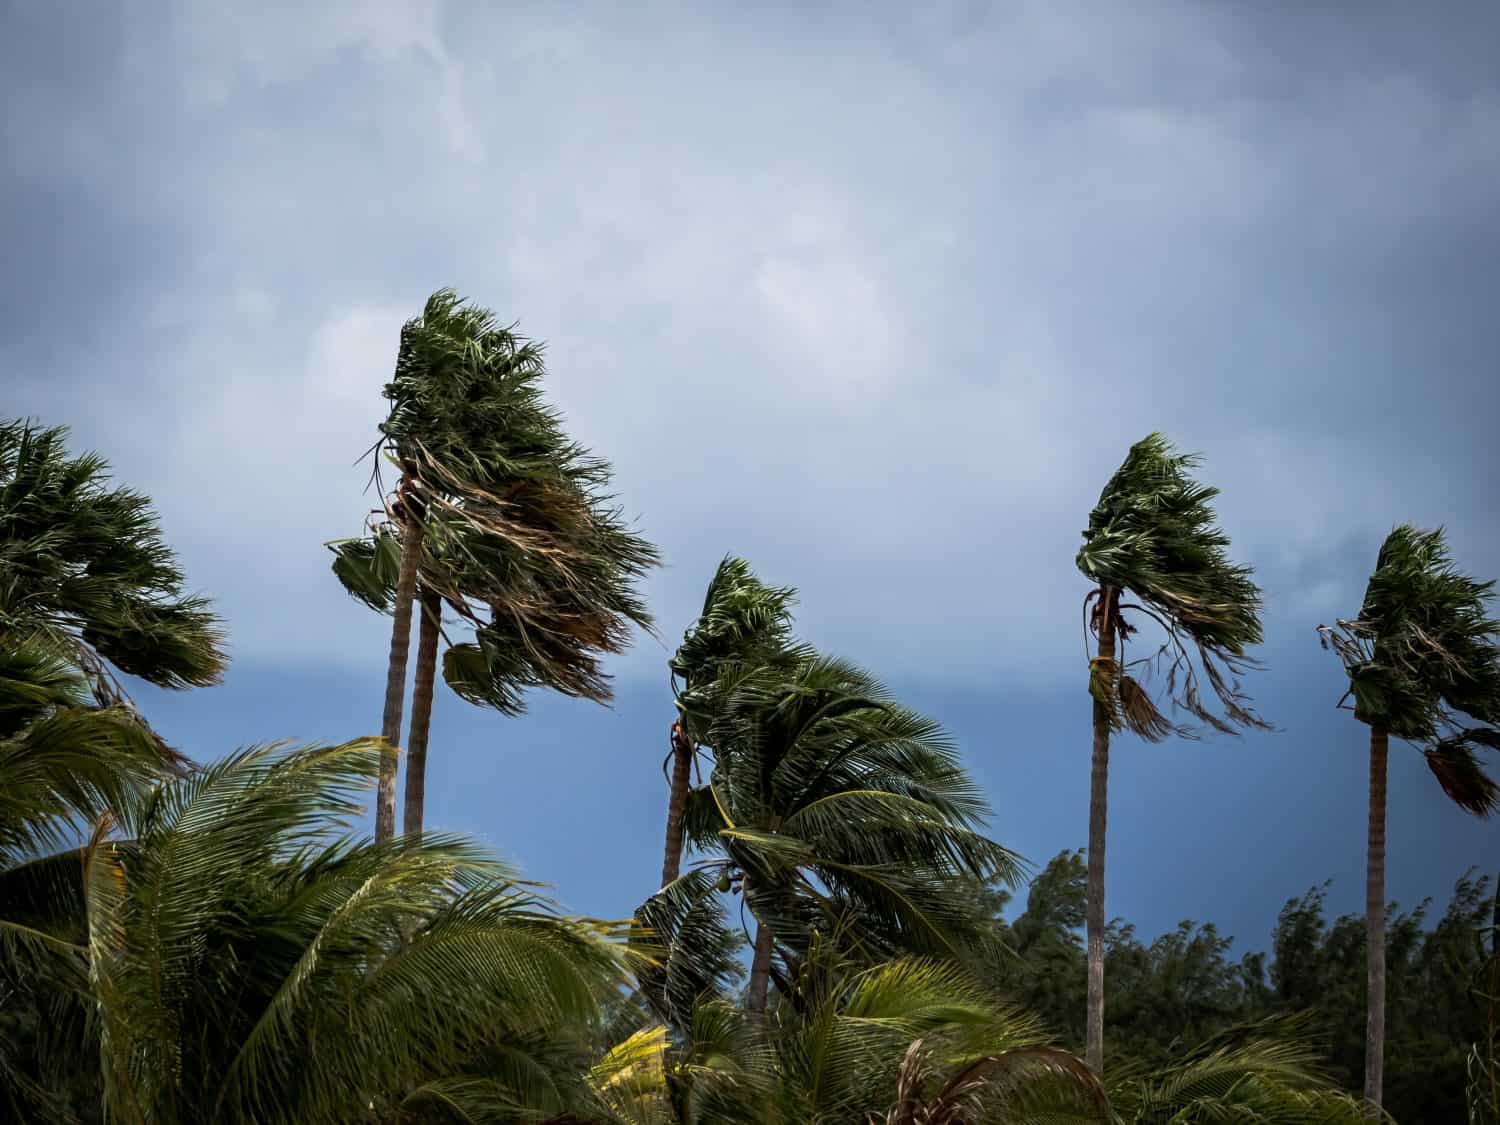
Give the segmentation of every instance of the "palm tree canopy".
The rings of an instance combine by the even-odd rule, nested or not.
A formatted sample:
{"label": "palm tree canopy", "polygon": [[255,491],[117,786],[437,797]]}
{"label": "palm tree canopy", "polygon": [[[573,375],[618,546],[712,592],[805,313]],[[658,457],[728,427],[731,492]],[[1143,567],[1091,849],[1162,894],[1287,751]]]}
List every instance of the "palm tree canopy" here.
{"label": "palm tree canopy", "polygon": [[113,1118],[170,1121],[345,1122],[354,1107],[367,1107],[368,1120],[494,1119],[525,1106],[542,1116],[564,1114],[577,1088],[600,998],[623,980],[621,954],[607,927],[563,917],[532,889],[468,842],[450,835],[373,845],[345,834],[361,794],[379,773],[377,740],[295,750],[262,746],[239,752],[190,779],[173,781],[121,810],[130,837],[117,843],[97,839],[86,849],[83,870],[90,978],[99,1013],[105,1100]]}
{"label": "palm tree canopy", "polygon": [[542,347],[498,325],[493,314],[442,290],[430,297],[422,315],[403,326],[394,379],[384,389],[391,406],[378,446],[393,457],[402,472],[401,490],[387,515],[366,537],[332,542],[335,574],[354,597],[385,612],[392,603],[406,514],[421,514],[420,581],[475,630],[474,640],[451,645],[444,657],[444,678],[464,698],[511,713],[523,710],[525,689],[540,686],[602,702],[612,695],[600,658],[628,647],[632,625],[649,630],[653,622],[636,584],[659,560],[657,549],[630,528],[606,490],[613,472],[608,464],[566,437],[560,417],[542,400]]}
{"label": "palm tree canopy", "polygon": [[[1164,436],[1156,432],[1135,444],[1103,490],[1091,514],[1075,564],[1102,591],[1133,594],[1141,604],[1121,603],[1120,642],[1136,630],[1127,617],[1135,610],[1160,623],[1168,637],[1158,655],[1168,664],[1167,695],[1201,722],[1222,732],[1240,726],[1263,726],[1238,689],[1236,674],[1251,664],[1245,650],[1262,640],[1261,595],[1250,568],[1233,564],[1227,556],[1228,538],[1218,525],[1211,503],[1219,491],[1193,479],[1191,472],[1201,461],[1196,455],[1177,453]],[[1143,686],[1120,666],[1099,671],[1105,682],[1095,684],[1095,695],[1106,695],[1119,723],[1154,741],[1172,732],[1173,726],[1159,713]],[[1192,647],[1226,715],[1215,716],[1202,703],[1188,646]]]}
{"label": "palm tree canopy", "polygon": [[[791,671],[775,666],[736,666],[716,692],[723,705],[706,733],[715,761],[710,782],[690,803],[686,829],[697,850],[719,856],[659,891],[641,917],[711,933],[718,909],[703,900],[732,882],[760,924],[770,926],[786,978],[816,933],[849,924],[869,958],[907,951],[966,956],[986,946],[991,934],[973,913],[969,879],[1015,879],[1021,866],[1016,856],[980,833],[989,807],[939,724],[897,703],[883,685],[860,668],[801,648]],[[683,980],[709,980],[715,972],[704,971]],[[723,876],[715,887],[705,875],[710,871]],[[715,958],[723,947],[708,945]]]}
{"label": "palm tree canopy", "polygon": [[1231,564],[1225,551],[1230,541],[1216,523],[1211,503],[1219,490],[1195,481],[1189,472],[1201,462],[1196,455],[1176,453],[1163,435],[1156,432],[1134,445],[1104,489],[1090,516],[1076,562],[1082,573],[1096,583],[1132,592],[1192,639],[1213,651],[1241,657],[1248,646],[1261,642],[1260,595],[1249,568]]}
{"label": "palm tree canopy", "polygon": [[792,638],[792,609],[797,593],[792,587],[772,587],[759,579],[744,559],[727,555],[720,563],[706,591],[702,611],[669,661],[680,715],[695,741],[703,741],[715,709],[711,691],[731,666],[771,662],[790,649]]}
{"label": "palm tree canopy", "polygon": [[1393,529],[1382,544],[1358,618],[1319,629],[1325,645],[1334,649],[1344,664],[1356,717],[1401,738],[1423,744],[1428,763],[1450,797],[1469,811],[1483,816],[1500,806],[1500,792],[1479,763],[1476,749],[1500,750],[1500,623],[1489,614],[1495,583],[1475,580],[1456,569],[1441,529],[1425,530],[1404,524]]}
{"label": "palm tree canopy", "polygon": [[129,488],[109,486],[108,464],[96,454],[68,455],[66,427],[40,428],[26,420],[0,424],[0,637],[36,640],[86,670],[102,703],[119,697],[102,662],[157,685],[173,689],[217,683],[225,665],[222,630],[206,599],[183,594],[184,577],[171,550],[163,542],[150,500]]}

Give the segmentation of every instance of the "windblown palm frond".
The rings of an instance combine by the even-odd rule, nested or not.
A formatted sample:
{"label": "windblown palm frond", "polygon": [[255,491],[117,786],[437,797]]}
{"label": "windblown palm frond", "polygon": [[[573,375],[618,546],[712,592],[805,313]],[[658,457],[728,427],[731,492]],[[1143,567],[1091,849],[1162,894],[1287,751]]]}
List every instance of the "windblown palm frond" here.
{"label": "windblown palm frond", "polygon": [[150,500],[131,489],[109,486],[108,464],[96,454],[68,455],[66,427],[41,428],[28,421],[0,422],[0,639],[39,645],[84,671],[101,705],[120,702],[124,694],[109,667],[170,689],[217,683],[224,669],[223,632],[206,599],[183,594],[184,577],[171,550],[163,543]]}
{"label": "windblown palm frond", "polygon": [[635,972],[644,998],[659,1018],[675,1027],[685,1026],[696,1006],[708,1000],[728,997],[744,975],[738,956],[744,944],[737,927],[731,928],[722,896],[729,886],[726,868],[722,865],[700,867],[683,875],[648,899],[637,911],[630,944],[637,962]]}
{"label": "windblown palm frond", "polygon": [[[995,1097],[980,1099],[974,1087],[945,1086],[951,1077],[961,1085],[986,1070],[996,1079],[987,1092],[996,1096],[1010,1085],[1004,1078],[1055,1070],[1075,1076],[1085,1104],[1098,1104],[1095,1081],[1074,1057],[1048,1047],[1046,1035],[1031,1017],[1001,1002],[951,961],[903,958],[859,968],[859,959],[850,960],[842,935],[835,932],[812,942],[788,1002],[777,1006],[765,1031],[771,1075],[762,1089],[765,1102],[761,1121],[921,1121],[917,1102],[929,1102],[928,1108],[995,1104]],[[940,1073],[944,1083],[927,1081]]]}
{"label": "windblown palm frond", "polygon": [[[1090,597],[1095,632],[1104,623],[1122,646],[1139,627],[1130,617],[1148,617],[1162,628],[1166,639],[1153,657],[1132,663],[1118,656],[1100,658],[1092,671],[1091,694],[1105,702],[1115,723],[1153,741],[1191,729],[1173,725],[1155,704],[1140,674],[1165,666],[1165,694],[1196,721],[1222,733],[1240,726],[1263,726],[1238,686],[1238,675],[1253,664],[1246,650],[1261,641],[1261,596],[1249,568],[1230,563],[1226,551],[1230,540],[1217,525],[1211,502],[1219,491],[1194,480],[1190,473],[1200,458],[1176,453],[1163,435],[1154,433],[1133,446],[1092,510],[1075,563],[1098,588]],[[1198,677],[1199,667],[1224,714],[1215,714],[1204,700]],[[1139,603],[1124,601],[1123,595],[1135,595]]]}
{"label": "windblown palm frond", "polygon": [[1322,642],[1338,654],[1347,673],[1355,718],[1422,746],[1427,763],[1451,799],[1466,811],[1483,816],[1500,808],[1500,791],[1481,765],[1476,750],[1500,750],[1500,622],[1488,614],[1495,583],[1477,581],[1456,570],[1441,529],[1426,531],[1404,524],[1394,529],[1383,542],[1358,618],[1320,627]]}
{"label": "windblown palm frond", "polygon": [[1232,1028],[1185,1053],[1177,1062],[1148,1072],[1126,1066],[1108,1077],[1111,1101],[1121,1121],[1143,1125],[1180,1121],[1245,1122],[1257,1125],[1334,1125],[1389,1118],[1335,1087],[1324,1071],[1318,1053],[1309,1043],[1305,1017],[1275,1017],[1253,1024]]}
{"label": "windblown palm frond", "polygon": [[811,936],[851,917],[871,959],[903,951],[960,954],[986,944],[989,932],[976,924],[965,879],[1016,878],[1021,867],[1017,857],[979,832],[988,809],[980,790],[960,765],[952,742],[937,723],[898,704],[877,680],[852,665],[801,650],[797,666],[788,672],[774,665],[739,669],[719,690],[723,701],[707,733],[716,760],[707,790],[719,818],[718,845],[755,921],[771,928],[784,969],[806,953]]}
{"label": "windblown palm frond", "polygon": [[621,979],[620,952],[600,925],[565,918],[509,871],[460,838],[440,836],[374,846],[343,834],[378,766],[378,741],[294,750],[256,746],[126,806],[126,840],[94,839],[85,851],[84,878],[91,987],[100,1016],[106,1106],[121,1119],[342,1123],[360,1106],[371,1120],[398,1120],[405,1111],[565,1112],[585,1091],[579,1075],[599,997]]}

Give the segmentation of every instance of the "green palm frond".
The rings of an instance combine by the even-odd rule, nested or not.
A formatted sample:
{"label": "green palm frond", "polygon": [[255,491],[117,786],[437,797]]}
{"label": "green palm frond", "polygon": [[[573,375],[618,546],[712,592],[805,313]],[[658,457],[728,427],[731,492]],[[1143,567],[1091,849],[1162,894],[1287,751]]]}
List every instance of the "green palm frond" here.
{"label": "green palm frond", "polygon": [[690,837],[699,848],[724,855],[732,871],[743,875],[744,902],[760,925],[771,927],[783,967],[806,955],[812,936],[852,917],[870,958],[907,950],[963,956],[987,948],[992,936],[975,919],[965,879],[1015,879],[1021,868],[1016,856],[980,833],[987,807],[979,789],[961,766],[951,739],[936,722],[896,703],[886,688],[862,669],[794,646],[795,664],[735,665],[721,673],[712,721],[704,732],[715,756],[709,785],[693,794],[687,816]]}
{"label": "green palm frond", "polygon": [[675,1027],[683,1026],[696,1006],[705,1000],[730,995],[744,974],[738,958],[743,942],[737,927],[731,928],[720,889],[723,866],[695,868],[657,892],[638,909],[630,946],[640,960],[635,970],[639,985],[652,1010],[662,1019]]}
{"label": "green palm frond", "polygon": [[0,422],[0,637],[39,644],[88,673],[101,703],[117,703],[121,694],[105,664],[163,687],[178,688],[217,683],[225,665],[222,627],[205,599],[183,594],[184,577],[173,554],[163,541],[150,500],[132,489],[109,486],[108,464],[96,454],[69,455],[65,427],[41,428],[28,421]]}
{"label": "green palm frond", "polygon": [[[1240,673],[1255,665],[1247,650],[1262,640],[1261,595],[1249,568],[1233,564],[1227,556],[1228,538],[1218,526],[1212,504],[1219,491],[1192,478],[1199,457],[1177,453],[1162,434],[1152,434],[1136,444],[1106,486],[1090,516],[1076,560],[1079,570],[1094,583],[1092,628],[1105,623],[1121,648],[1139,628],[1142,616],[1160,625],[1166,639],[1153,656],[1132,662],[1119,655],[1101,656],[1092,672],[1091,691],[1103,701],[1114,726],[1129,729],[1148,740],[1158,741],[1172,733],[1192,734],[1192,725],[1175,725],[1159,710],[1143,677],[1154,673],[1164,675],[1163,694],[1194,723],[1222,732],[1267,725],[1256,716],[1239,684]],[[1210,708],[1204,690],[1216,698],[1221,714]]]}

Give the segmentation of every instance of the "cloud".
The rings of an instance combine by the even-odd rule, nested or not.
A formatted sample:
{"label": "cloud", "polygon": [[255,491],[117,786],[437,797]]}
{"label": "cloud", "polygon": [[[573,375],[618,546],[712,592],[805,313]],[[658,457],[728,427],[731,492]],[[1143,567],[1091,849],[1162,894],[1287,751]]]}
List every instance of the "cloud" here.
{"label": "cloud", "polygon": [[[1257,564],[1285,629],[1357,596],[1379,535],[1402,518],[1452,524],[1459,555],[1473,570],[1500,572],[1492,426],[1500,329],[1484,303],[1496,287],[1500,85],[1469,49],[1438,42],[1417,17],[1385,9],[1355,33],[1315,17],[1161,4],[1118,11],[1056,3],[930,6],[918,14],[838,6],[796,21],[762,10],[404,4],[242,5],[175,4],[91,29],[78,48],[87,76],[65,82],[22,57],[60,49],[62,30],[38,16],[7,50],[24,72],[27,114],[8,114],[4,136],[28,169],[4,185],[12,241],[0,357],[21,388],[16,408],[66,420],[156,496],[198,583],[221,596],[242,657],[377,663],[380,625],[332,586],[321,541],[354,531],[372,501],[352,460],[373,441],[397,328],[434,287],[453,284],[547,341],[552,391],[578,437],[617,463],[620,501],[669,559],[650,591],[668,646],[688,621],[716,559],[731,550],[803,591],[803,623],[816,639],[894,675],[976,682],[1075,675],[1080,580],[1071,563],[1087,508],[1131,441],[1156,428],[1203,452],[1239,555]],[[618,666],[626,674],[658,675],[662,648],[648,641]]]}

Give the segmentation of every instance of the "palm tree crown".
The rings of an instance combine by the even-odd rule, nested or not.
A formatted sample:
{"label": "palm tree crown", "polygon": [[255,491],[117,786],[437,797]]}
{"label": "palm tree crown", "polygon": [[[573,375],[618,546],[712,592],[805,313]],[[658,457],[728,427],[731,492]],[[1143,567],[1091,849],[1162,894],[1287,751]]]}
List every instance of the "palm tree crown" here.
{"label": "palm tree crown", "polygon": [[706,591],[702,611],[669,661],[680,719],[694,741],[702,742],[716,709],[712,690],[723,681],[723,672],[734,666],[774,661],[789,650],[792,640],[792,608],[797,596],[794,588],[769,586],[757,577],[744,559],[728,555],[719,565]]}
{"label": "palm tree crown", "polygon": [[225,665],[222,630],[206,599],[183,594],[184,577],[171,550],[163,542],[149,498],[128,488],[108,486],[108,464],[96,454],[68,455],[66,427],[40,428],[25,420],[0,424],[0,637],[40,644],[84,670],[101,705],[124,697],[108,666],[169,689],[217,683]]}
{"label": "palm tree crown", "polygon": [[[383,390],[391,405],[378,445],[396,461],[403,475],[399,505],[410,504],[427,523],[433,551],[456,581],[454,593],[490,607],[495,629],[529,638],[572,638],[571,651],[617,651],[628,641],[628,621],[649,629],[651,617],[633,584],[659,561],[655,547],[630,530],[606,493],[612,468],[567,437],[559,415],[544,403],[542,346],[499,326],[492,312],[463,302],[449,289],[431,296],[421,316],[403,326],[394,378]],[[594,676],[579,678],[580,695],[602,692]],[[567,680],[565,666],[554,664],[552,675]]]}
{"label": "palm tree crown", "polygon": [[1399,738],[1423,744],[1426,761],[1450,798],[1466,811],[1483,816],[1500,807],[1500,790],[1480,764],[1475,749],[1500,750],[1500,621],[1488,615],[1495,583],[1477,581],[1456,570],[1441,529],[1426,531],[1404,524],[1394,529],[1383,543],[1357,619],[1319,628],[1324,644],[1337,652],[1344,664],[1356,718]]}
{"label": "palm tree crown", "polygon": [[[1135,610],[1160,624],[1167,636],[1156,656],[1167,664],[1167,693],[1174,703],[1211,728],[1227,732],[1234,726],[1263,726],[1240,692],[1234,675],[1250,664],[1245,651],[1262,640],[1261,595],[1249,568],[1233,564],[1227,557],[1228,538],[1217,525],[1211,503],[1219,490],[1194,481],[1189,472],[1200,462],[1196,455],[1178,454],[1162,434],[1152,434],[1133,446],[1092,510],[1076,560],[1079,570],[1097,585],[1091,599],[1095,628],[1105,616],[1122,644],[1137,630],[1127,616]],[[1154,742],[1174,731],[1122,660],[1113,668],[1096,666],[1092,690],[1107,699],[1115,722]],[[1204,706],[1188,645],[1192,648],[1225,712],[1222,718]],[[1139,605],[1118,601],[1125,592],[1139,598]]]}
{"label": "palm tree crown", "polygon": [[711,932],[713,915],[704,912],[699,899],[715,890],[709,873],[719,873],[718,889],[740,892],[757,925],[757,957],[752,966],[751,1004],[758,1007],[778,953],[785,984],[814,934],[847,925],[870,957],[903,950],[965,956],[985,943],[988,932],[976,924],[966,879],[1015,879],[1021,864],[1011,852],[980,834],[988,804],[959,762],[952,742],[937,723],[900,705],[876,679],[853,665],[800,648],[790,671],[777,664],[737,667],[717,690],[721,705],[706,733],[715,758],[709,784],[694,797],[687,819],[688,836],[699,850],[719,855],[662,890],[642,911],[643,920],[669,932],[686,923]]}

